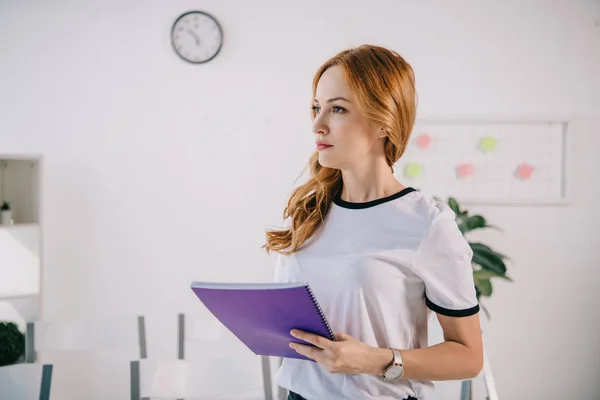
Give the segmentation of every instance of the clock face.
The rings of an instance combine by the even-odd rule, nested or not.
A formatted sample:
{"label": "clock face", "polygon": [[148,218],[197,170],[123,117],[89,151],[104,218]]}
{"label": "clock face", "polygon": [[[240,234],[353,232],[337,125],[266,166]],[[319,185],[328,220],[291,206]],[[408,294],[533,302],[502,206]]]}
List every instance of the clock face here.
{"label": "clock face", "polygon": [[194,63],[204,63],[211,60],[217,55],[221,48],[223,36],[221,28],[215,18],[205,12],[197,11],[190,11],[180,16],[173,25],[171,33],[171,40],[173,48],[180,57],[189,62]]}

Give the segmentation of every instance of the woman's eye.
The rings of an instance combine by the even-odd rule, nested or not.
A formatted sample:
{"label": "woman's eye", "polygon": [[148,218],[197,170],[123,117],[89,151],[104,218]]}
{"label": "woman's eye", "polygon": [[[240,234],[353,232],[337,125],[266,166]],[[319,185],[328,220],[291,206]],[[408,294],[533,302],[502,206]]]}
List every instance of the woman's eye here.
{"label": "woman's eye", "polygon": [[[340,113],[340,114],[345,112],[347,111],[343,108],[338,106],[334,106],[331,108],[331,112],[334,113]],[[320,112],[320,107],[316,106],[313,106],[311,107],[314,113],[317,114]]]}

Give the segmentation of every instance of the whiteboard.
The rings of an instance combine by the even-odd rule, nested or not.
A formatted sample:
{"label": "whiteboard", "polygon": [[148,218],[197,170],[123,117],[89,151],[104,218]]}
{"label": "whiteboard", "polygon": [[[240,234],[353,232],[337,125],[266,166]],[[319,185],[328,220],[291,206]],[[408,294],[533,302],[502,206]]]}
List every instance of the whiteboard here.
{"label": "whiteboard", "polygon": [[466,120],[418,120],[415,124],[411,137],[404,154],[394,166],[394,172],[400,181],[416,188],[427,194],[445,199],[449,196],[455,197],[462,203],[503,204],[565,204],[567,200],[567,173],[568,123],[564,121],[488,121]]}

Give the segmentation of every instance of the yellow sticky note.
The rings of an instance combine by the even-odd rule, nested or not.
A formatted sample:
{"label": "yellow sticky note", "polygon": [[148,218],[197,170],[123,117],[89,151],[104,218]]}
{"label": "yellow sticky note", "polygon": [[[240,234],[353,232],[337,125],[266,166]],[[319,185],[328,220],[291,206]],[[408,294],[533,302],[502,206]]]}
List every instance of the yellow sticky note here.
{"label": "yellow sticky note", "polygon": [[490,136],[486,136],[481,139],[479,143],[479,148],[483,151],[487,152],[491,152],[494,151],[497,146],[497,139],[494,139],[496,138]]}
{"label": "yellow sticky note", "polygon": [[420,175],[423,169],[423,166],[417,163],[412,162],[412,163],[407,164],[404,169],[404,173],[407,177],[411,178],[415,178]]}

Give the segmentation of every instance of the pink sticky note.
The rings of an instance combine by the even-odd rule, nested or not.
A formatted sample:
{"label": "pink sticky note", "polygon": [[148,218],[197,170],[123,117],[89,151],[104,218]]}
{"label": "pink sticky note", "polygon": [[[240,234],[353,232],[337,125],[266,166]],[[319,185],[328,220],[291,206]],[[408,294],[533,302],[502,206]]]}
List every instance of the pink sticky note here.
{"label": "pink sticky note", "polygon": [[456,167],[456,172],[459,178],[464,178],[475,175],[475,169],[472,163],[466,163],[460,165]]}
{"label": "pink sticky note", "polygon": [[416,141],[416,143],[420,148],[425,149],[430,145],[432,138],[431,140],[431,136],[426,133],[422,133],[424,134],[419,135]]}
{"label": "pink sticky note", "polygon": [[522,179],[529,179],[533,173],[534,169],[534,167],[526,163],[524,163],[519,165],[516,172],[517,177],[518,177]]}

